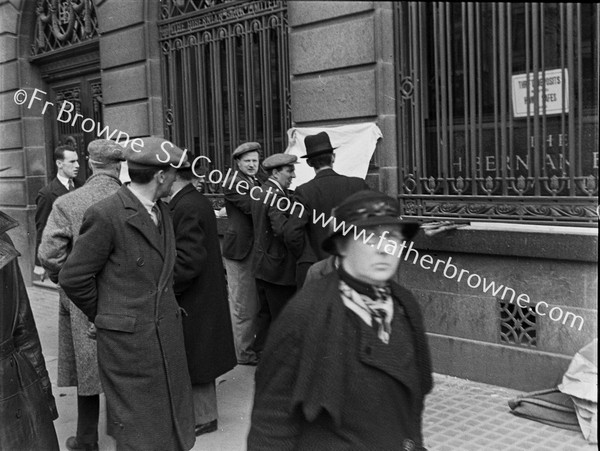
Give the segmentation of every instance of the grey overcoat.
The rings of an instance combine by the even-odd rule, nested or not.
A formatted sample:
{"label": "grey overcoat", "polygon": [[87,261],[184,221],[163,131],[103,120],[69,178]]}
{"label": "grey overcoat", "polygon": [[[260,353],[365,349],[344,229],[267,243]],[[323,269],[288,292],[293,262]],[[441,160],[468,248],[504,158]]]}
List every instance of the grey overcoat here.
{"label": "grey overcoat", "polygon": [[[119,179],[108,174],[93,174],[82,188],[67,193],[55,200],[44,230],[38,253],[39,260],[46,270],[49,277],[54,282],[58,282],[58,274],[78,237],[85,211],[93,204],[115,193],[121,186]],[[88,337],[87,332],[90,326],[87,316],[70,301],[63,290],[59,290],[61,309],[59,319],[58,387],[78,386],[78,394],[84,396],[96,395],[102,392],[98,371],[96,341]]]}
{"label": "grey overcoat", "polygon": [[117,193],[90,207],[85,214],[79,238],[59,275],[60,284],[70,298],[96,325],[100,375],[107,401],[109,417],[114,420],[117,449],[158,450],[188,450],[193,446],[195,439],[191,385],[186,362],[180,311],[173,292],[173,271],[175,260],[175,238],[168,208],[158,200],[163,230],[161,234],[142,204],[127,187],[122,187]]}

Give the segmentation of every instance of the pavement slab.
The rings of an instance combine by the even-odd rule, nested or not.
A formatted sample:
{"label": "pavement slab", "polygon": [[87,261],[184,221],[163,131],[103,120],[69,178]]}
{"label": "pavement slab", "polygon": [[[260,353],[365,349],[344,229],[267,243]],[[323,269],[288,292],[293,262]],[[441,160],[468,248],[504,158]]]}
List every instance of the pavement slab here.
{"label": "pavement slab", "polygon": [[[598,449],[596,445],[588,445],[581,433],[557,428],[517,417],[511,414],[507,402],[523,392],[444,375],[434,374],[434,390],[426,399],[423,425],[425,444],[430,451],[544,451],[587,451]],[[198,437],[193,451],[244,451],[250,423],[255,366],[238,366],[217,380],[217,392],[219,412],[219,427],[217,431]],[[64,444],[67,438],[76,432],[76,388],[56,387],[58,344],[58,293],[53,289],[36,286],[28,289],[30,299],[60,416],[55,422],[61,450],[66,450]],[[102,395],[99,434],[99,446],[101,451],[114,451],[116,447],[113,439],[106,435],[106,406]]]}

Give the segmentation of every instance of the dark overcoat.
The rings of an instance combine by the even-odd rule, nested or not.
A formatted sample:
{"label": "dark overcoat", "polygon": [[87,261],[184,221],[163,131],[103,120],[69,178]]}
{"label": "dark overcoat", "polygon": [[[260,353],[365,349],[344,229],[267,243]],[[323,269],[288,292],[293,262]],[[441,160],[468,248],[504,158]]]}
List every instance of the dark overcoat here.
{"label": "dark overcoat", "polygon": [[[355,193],[369,188],[363,179],[356,177],[350,177],[338,174],[332,168],[327,168],[318,172],[314,179],[297,187],[294,194],[294,201],[300,203],[306,207],[303,215],[290,214],[290,220],[286,226],[286,242],[288,246],[299,259],[302,255],[305,246],[310,246],[315,257],[314,261],[325,259],[330,255],[321,248],[321,244],[328,234],[328,230],[321,220],[315,221],[320,214],[324,214],[324,220],[327,221],[331,215],[332,209],[336,207],[349,196]],[[305,232],[309,242],[305,243]],[[308,261],[305,257],[301,261]]]}
{"label": "dark overcoat", "polygon": [[[35,223],[36,227],[36,248],[35,261],[36,265],[41,266],[41,264],[38,258],[38,250],[41,242],[43,231],[46,225],[49,216],[51,212],[54,201],[59,197],[69,192],[65,186],[56,177],[47,185],[39,190],[36,199]],[[75,189],[82,185],[77,179],[73,179]]]}
{"label": "dark overcoat", "polygon": [[279,198],[288,196],[281,188],[269,179],[261,186],[261,192],[253,196],[259,200],[252,200],[252,216],[254,231],[253,270],[255,278],[260,279],[278,285],[291,286],[296,285],[296,259],[288,249],[284,241],[284,229],[290,213],[281,209],[289,205],[285,202],[278,203]]}
{"label": "dark overcoat", "polygon": [[169,208],[158,201],[162,222],[163,233],[155,226],[147,210],[127,187],[122,187],[117,193],[93,205],[86,211],[78,239],[59,275],[59,283],[69,297],[96,325],[99,368],[110,417],[114,419],[117,448],[142,450],[191,449],[195,440],[191,384],[187,368],[180,311],[173,290],[173,271],[175,260],[175,240]]}
{"label": "dark overcoat", "polygon": [[169,203],[174,225],[177,254],[174,273],[174,290],[179,305],[184,309],[183,326],[187,360],[192,384],[205,384],[213,381],[219,376],[235,367],[237,361],[235,353],[226,284],[217,230],[216,218],[211,203],[189,183],[177,193]]}
{"label": "dark overcoat", "polygon": [[240,188],[241,195],[236,189],[237,184],[241,182],[246,183],[251,187],[257,185],[258,182],[242,173],[235,171],[224,183],[225,206],[228,220],[226,230],[223,239],[223,257],[232,260],[244,260],[250,253],[253,247],[254,235],[251,212],[252,198]]}
{"label": "dark overcoat", "polygon": [[323,450],[369,450],[416,449],[402,446],[411,441],[417,446],[422,444],[421,421],[425,395],[432,389],[431,362],[422,319],[418,305],[409,291],[393,283],[394,315],[389,346],[381,343],[372,328],[366,325],[341,301],[338,272],[334,271],[322,278],[306,284],[287,304],[270,331],[266,347],[256,373],[255,396],[248,442],[248,451]]}
{"label": "dark overcoat", "polygon": [[17,259],[19,255],[5,231],[16,226],[17,222],[0,211],[0,409],[0,450],[34,451],[41,450],[58,451],[59,447],[53,421],[58,415],[37,330]]}

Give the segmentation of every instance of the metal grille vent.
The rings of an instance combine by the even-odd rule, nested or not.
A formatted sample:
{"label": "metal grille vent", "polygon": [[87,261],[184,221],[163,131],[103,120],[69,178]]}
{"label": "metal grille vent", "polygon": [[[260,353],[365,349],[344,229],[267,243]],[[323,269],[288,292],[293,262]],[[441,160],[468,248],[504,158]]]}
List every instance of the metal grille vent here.
{"label": "metal grille vent", "polygon": [[527,347],[537,347],[538,331],[537,316],[532,308],[528,307],[524,308],[518,306],[502,300],[498,300],[500,324],[499,330],[500,342],[512,345]]}

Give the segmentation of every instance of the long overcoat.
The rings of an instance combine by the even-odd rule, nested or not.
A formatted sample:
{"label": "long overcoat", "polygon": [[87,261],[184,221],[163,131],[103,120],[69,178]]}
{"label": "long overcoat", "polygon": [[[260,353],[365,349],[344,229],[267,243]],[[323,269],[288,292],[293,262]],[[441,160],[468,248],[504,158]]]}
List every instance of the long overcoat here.
{"label": "long overcoat", "polygon": [[[67,193],[56,199],[46,224],[38,252],[39,259],[51,280],[57,282],[59,272],[78,237],[85,211],[93,204],[113,194],[120,188],[121,184],[118,178],[104,173],[99,173],[91,176],[83,187]],[[96,341],[87,336],[90,323],[86,315],[72,303],[61,288],[59,292],[63,315],[59,315],[58,341],[59,345],[57,386],[61,387],[68,386],[78,386],[78,395],[89,396],[101,393],[102,389],[98,372]]]}
{"label": "long overcoat", "polygon": [[340,295],[338,271],[334,271],[321,278],[306,284],[287,304],[270,331],[266,347],[256,373],[255,396],[248,442],[248,451],[325,450],[382,450],[417,449],[422,444],[421,421],[425,395],[432,389],[431,361],[419,306],[410,292],[397,284],[390,283],[395,308],[389,345],[383,344],[369,326],[363,325],[356,315],[344,305]]}
{"label": "long overcoat", "polygon": [[117,449],[158,450],[174,449],[189,450],[195,441],[190,379],[187,369],[180,310],[173,291],[173,271],[175,259],[175,240],[168,207],[158,201],[163,230],[161,234],[143,205],[127,187],[122,187],[117,193],[95,204],[86,211],[78,240],[59,275],[59,282],[69,297],[96,324],[99,368],[110,417],[114,419]]}
{"label": "long overcoat", "polygon": [[54,398],[52,394],[50,379],[47,372],[39,338],[29,301],[17,260],[18,254],[6,232],[18,223],[0,211],[0,399],[0,450],[34,451],[39,450],[58,451],[59,447],[53,422],[58,416]]}
{"label": "long overcoat", "polygon": [[192,384],[203,384],[211,382],[219,376],[232,369],[236,364],[236,360],[225,278],[214,211],[209,201],[189,183],[177,193],[169,203],[173,219],[177,253],[174,274],[174,290],[179,304],[185,311],[183,322],[185,345],[189,371]]}

